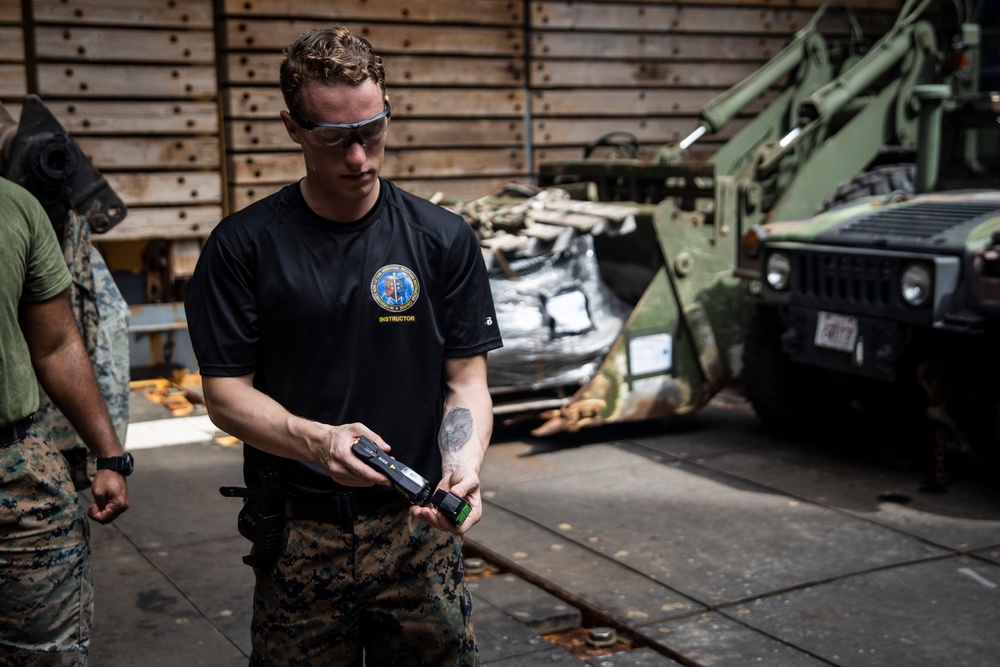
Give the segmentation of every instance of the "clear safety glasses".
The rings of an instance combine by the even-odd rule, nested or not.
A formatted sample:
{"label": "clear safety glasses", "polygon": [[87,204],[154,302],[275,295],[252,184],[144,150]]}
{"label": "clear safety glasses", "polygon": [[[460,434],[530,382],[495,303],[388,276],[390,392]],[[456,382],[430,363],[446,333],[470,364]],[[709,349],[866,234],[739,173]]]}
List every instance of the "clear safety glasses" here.
{"label": "clear safety glasses", "polygon": [[351,123],[338,124],[308,121],[301,118],[289,111],[289,115],[297,125],[308,132],[310,137],[317,143],[330,148],[341,148],[345,149],[356,143],[364,147],[385,135],[388,129],[391,111],[388,101],[386,101],[384,110],[380,113],[367,120]]}

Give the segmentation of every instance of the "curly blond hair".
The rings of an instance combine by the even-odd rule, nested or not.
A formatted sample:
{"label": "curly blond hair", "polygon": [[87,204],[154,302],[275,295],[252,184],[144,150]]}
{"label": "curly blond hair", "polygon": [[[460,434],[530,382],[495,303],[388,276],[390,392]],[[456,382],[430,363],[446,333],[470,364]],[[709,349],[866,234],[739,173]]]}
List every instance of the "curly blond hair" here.
{"label": "curly blond hair", "polygon": [[341,26],[335,26],[306,31],[282,51],[285,57],[280,68],[280,88],[289,112],[301,115],[301,89],[311,83],[360,85],[370,78],[378,84],[383,96],[385,95],[385,73],[383,61],[366,39]]}

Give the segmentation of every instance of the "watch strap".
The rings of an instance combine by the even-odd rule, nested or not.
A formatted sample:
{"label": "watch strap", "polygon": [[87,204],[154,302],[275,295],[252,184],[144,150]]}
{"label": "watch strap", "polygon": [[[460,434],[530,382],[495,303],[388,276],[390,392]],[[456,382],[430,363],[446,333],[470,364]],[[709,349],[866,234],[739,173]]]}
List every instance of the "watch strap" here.
{"label": "watch strap", "polygon": [[107,469],[112,470],[126,476],[132,473],[134,464],[132,455],[126,452],[123,456],[111,457],[97,458],[96,463],[97,470]]}

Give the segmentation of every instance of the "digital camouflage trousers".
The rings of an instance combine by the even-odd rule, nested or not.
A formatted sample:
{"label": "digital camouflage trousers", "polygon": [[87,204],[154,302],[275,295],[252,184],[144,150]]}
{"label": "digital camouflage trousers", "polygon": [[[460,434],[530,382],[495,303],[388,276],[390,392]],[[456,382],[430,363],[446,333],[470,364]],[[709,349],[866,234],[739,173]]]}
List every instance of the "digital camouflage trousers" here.
{"label": "digital camouflage trousers", "polygon": [[471,620],[471,596],[465,587],[461,539],[411,518],[405,504],[377,517],[364,517],[346,525],[308,520],[291,520],[285,525],[283,551],[272,570],[256,570],[251,667],[341,666],[392,667],[475,667],[478,663],[478,649]]}
{"label": "digital camouflage trousers", "polygon": [[0,611],[0,667],[25,667],[86,666],[92,621],[93,594],[88,525],[64,459],[49,438],[30,433],[23,439],[0,447]]}

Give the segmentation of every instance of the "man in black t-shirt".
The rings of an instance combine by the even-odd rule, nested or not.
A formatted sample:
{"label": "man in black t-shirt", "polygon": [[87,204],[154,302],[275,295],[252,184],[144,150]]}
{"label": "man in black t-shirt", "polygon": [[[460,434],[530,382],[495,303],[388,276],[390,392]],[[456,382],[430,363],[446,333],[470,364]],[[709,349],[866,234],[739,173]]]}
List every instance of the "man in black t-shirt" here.
{"label": "man in black t-shirt", "polygon": [[[204,246],[185,306],[210,415],[218,427],[243,440],[247,486],[260,486],[262,478],[278,479],[286,519],[275,563],[257,564],[251,665],[361,665],[430,665],[477,665],[478,657],[462,570],[461,537],[482,515],[479,473],[492,430],[492,407],[486,381],[486,353],[502,345],[485,267],[474,231],[460,218],[379,178],[391,113],[382,62],[367,41],[340,27],[306,32],[286,49],[280,78],[287,109],[280,114],[289,135],[303,149],[306,177],[222,221]],[[472,513],[459,526],[429,507],[411,506],[350,451],[354,439],[364,435],[438,487],[468,500]]]}

